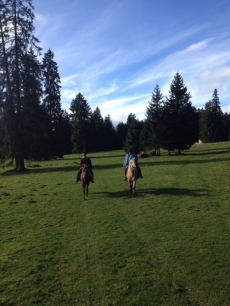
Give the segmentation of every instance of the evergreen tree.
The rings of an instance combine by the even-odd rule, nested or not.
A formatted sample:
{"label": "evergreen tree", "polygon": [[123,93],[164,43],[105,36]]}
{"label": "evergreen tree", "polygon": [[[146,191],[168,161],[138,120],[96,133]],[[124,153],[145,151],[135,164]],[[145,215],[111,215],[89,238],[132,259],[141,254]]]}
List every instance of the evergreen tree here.
{"label": "evergreen tree", "polygon": [[127,133],[123,148],[125,152],[129,152],[128,151],[131,147],[135,153],[139,153],[143,148],[142,144],[140,140],[140,137],[143,123],[140,123],[140,122],[136,117],[135,115],[131,113],[128,117],[127,120]]}
{"label": "evergreen tree", "polygon": [[146,111],[147,118],[145,124],[145,137],[142,137],[145,139],[145,143],[147,144],[149,148],[154,149],[156,155],[160,155],[160,150],[162,143],[162,112],[164,100],[163,102],[163,96],[158,85],[156,85],[156,86],[153,93],[152,94],[152,98],[147,109],[147,113]]}
{"label": "evergreen tree", "polygon": [[116,149],[121,150],[124,146],[125,141],[127,133],[127,124],[122,122],[121,122],[116,126],[115,130],[116,134]]}
{"label": "evergreen tree", "polygon": [[92,146],[92,150],[95,151],[100,151],[103,149],[104,143],[105,142],[103,136],[104,136],[103,131],[104,133],[104,120],[101,114],[99,107],[95,107],[97,108],[93,111],[91,119],[91,124]]}
{"label": "evergreen tree", "polygon": [[107,115],[104,120],[104,125],[103,140],[103,150],[110,151],[115,149],[115,130],[109,114],[108,113],[108,117]]}
{"label": "evergreen tree", "polygon": [[223,139],[223,133],[224,129],[223,122],[223,114],[220,105],[220,103],[217,89],[215,89],[213,93],[213,97],[210,101],[205,104],[204,110],[201,115],[200,122],[200,128],[201,138],[203,142],[213,142],[222,141]]}
{"label": "evergreen tree", "polygon": [[201,140],[204,142],[214,142],[221,141],[224,139],[224,135],[223,114],[220,105],[219,97],[217,89],[215,89],[212,96],[212,100],[206,103],[204,109],[201,113],[200,120],[199,125],[200,123],[200,128]]}
{"label": "evergreen tree", "polygon": [[46,159],[53,158],[57,156],[61,157],[64,153],[64,149],[61,145],[63,142],[61,138],[62,134],[61,131],[63,120],[63,113],[60,101],[61,97],[60,90],[60,77],[58,71],[58,66],[54,59],[54,53],[49,49],[44,55],[43,59],[42,68],[43,77],[44,83],[43,102],[43,106],[47,115],[47,123],[46,121],[47,129],[47,140],[46,144],[47,146],[46,155]]}
{"label": "evergreen tree", "polygon": [[71,154],[72,152],[71,135],[71,126],[70,122],[69,115],[66,111],[63,111],[62,120],[62,125],[61,132],[62,148],[64,148],[64,154]]}
{"label": "evergreen tree", "polygon": [[21,133],[23,134],[23,138],[21,140],[21,146],[20,150],[23,154],[26,159],[42,159],[44,152],[44,137],[46,128],[44,125],[44,112],[42,111],[41,104],[42,86],[41,69],[40,64],[32,49],[26,54],[24,55],[23,62],[23,70],[21,73],[22,80],[21,103],[21,112],[23,115],[24,120],[21,124]]}
{"label": "evergreen tree", "polygon": [[75,99],[72,100],[70,107],[71,114],[70,115],[70,120],[72,128],[71,136],[71,140],[73,149],[73,153],[78,153],[82,151],[86,151],[90,149],[91,147],[91,127],[90,123],[92,112],[90,107],[87,102],[87,101],[81,93],[78,93],[75,98]]}
{"label": "evergreen tree", "polygon": [[192,104],[190,100],[191,96],[184,84],[182,76],[178,72],[174,78],[171,84],[169,94],[169,98],[166,99],[163,110],[163,127],[162,129],[163,133],[162,143],[162,147],[170,152],[172,150],[177,150],[178,154],[181,154],[182,150],[190,148],[198,139],[198,123],[196,111]]}
{"label": "evergreen tree", "polygon": [[230,139],[230,115],[229,113],[225,113],[224,112],[222,121],[223,123],[223,141],[229,141]]}
{"label": "evergreen tree", "polygon": [[1,48],[0,53],[1,75],[2,73],[1,81],[3,81],[4,105],[4,121],[5,137],[4,141],[8,156],[15,158],[15,169],[19,171],[25,169],[24,161],[25,153],[25,149],[22,144],[23,144],[25,119],[24,115],[25,109],[22,104],[24,87],[23,89],[23,74],[26,55],[31,48],[34,51],[39,53],[41,49],[37,46],[38,40],[33,34],[34,32],[33,20],[34,18],[32,0],[5,0],[0,3],[1,8],[0,19],[0,26],[1,36],[0,46]]}

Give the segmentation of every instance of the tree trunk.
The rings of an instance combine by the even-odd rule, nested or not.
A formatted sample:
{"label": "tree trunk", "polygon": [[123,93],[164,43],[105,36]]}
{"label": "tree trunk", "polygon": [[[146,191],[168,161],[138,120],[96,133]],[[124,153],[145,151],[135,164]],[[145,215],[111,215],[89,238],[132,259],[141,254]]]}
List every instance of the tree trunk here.
{"label": "tree trunk", "polygon": [[22,171],[26,170],[24,160],[24,158],[20,157],[16,157],[15,160],[15,171],[19,172]]}

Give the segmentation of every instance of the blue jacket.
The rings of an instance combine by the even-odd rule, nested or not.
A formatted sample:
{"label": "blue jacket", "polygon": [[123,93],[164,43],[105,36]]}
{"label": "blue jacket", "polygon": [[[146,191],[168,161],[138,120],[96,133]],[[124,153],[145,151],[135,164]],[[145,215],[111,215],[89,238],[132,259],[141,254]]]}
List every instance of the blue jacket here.
{"label": "blue jacket", "polygon": [[123,166],[125,167],[129,165],[129,162],[131,158],[135,158],[136,164],[138,167],[138,157],[135,153],[129,154],[127,153],[124,160]]}

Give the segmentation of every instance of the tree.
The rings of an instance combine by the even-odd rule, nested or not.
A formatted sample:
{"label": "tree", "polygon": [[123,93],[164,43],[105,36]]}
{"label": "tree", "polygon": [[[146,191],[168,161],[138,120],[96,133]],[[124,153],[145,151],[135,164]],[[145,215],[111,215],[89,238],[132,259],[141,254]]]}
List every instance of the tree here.
{"label": "tree", "polygon": [[223,116],[223,141],[229,141],[230,139],[230,114],[228,113],[224,113]]}
{"label": "tree", "polygon": [[47,148],[46,153],[46,159],[53,158],[56,156],[62,156],[64,153],[64,149],[61,145],[63,142],[61,138],[62,134],[61,131],[63,120],[63,111],[61,108],[60,98],[61,100],[60,87],[61,89],[60,82],[61,84],[60,77],[58,71],[58,66],[54,59],[54,53],[49,49],[44,55],[42,65],[42,71],[44,84],[43,101],[43,106],[47,115],[47,119],[46,123],[47,127],[47,140],[46,144]]}
{"label": "tree", "polygon": [[131,113],[128,117],[127,120],[127,133],[123,148],[125,152],[129,152],[128,151],[131,147],[135,153],[139,153],[143,148],[143,147],[140,140],[141,131],[143,126],[143,122],[140,122],[138,119],[137,120],[135,115]]}
{"label": "tree", "polygon": [[122,122],[120,122],[116,127],[115,129],[116,133],[116,149],[120,150],[121,149],[125,146],[124,145],[127,133],[127,124]]}
{"label": "tree", "polygon": [[92,112],[90,107],[87,102],[87,101],[81,93],[78,93],[75,98],[75,99],[72,100],[70,107],[71,114],[70,115],[70,122],[72,127],[71,138],[72,145],[74,153],[78,153],[82,151],[87,151],[91,146],[91,142],[90,123]]}
{"label": "tree", "polygon": [[156,86],[153,93],[152,94],[152,98],[147,109],[146,115],[147,115],[146,121],[145,124],[145,135],[148,136],[143,138],[145,138],[145,142],[150,148],[155,150],[155,155],[160,155],[160,150],[162,143],[162,112],[164,100],[163,102],[163,96],[158,85],[156,85]]}
{"label": "tree", "polygon": [[109,114],[105,117],[103,127],[103,150],[110,151],[115,149],[115,130]]}
{"label": "tree", "polygon": [[34,31],[33,21],[34,19],[32,0],[6,0],[0,2],[1,11],[0,16],[0,24],[1,38],[0,45],[1,49],[0,53],[1,73],[1,82],[3,82],[4,110],[4,124],[5,136],[4,143],[8,156],[15,158],[15,169],[18,171],[25,169],[24,161],[25,153],[25,149],[22,144],[24,136],[25,124],[25,115],[24,117],[25,107],[22,106],[23,100],[23,91],[25,91],[23,80],[25,65],[25,57],[29,50],[39,53],[41,49],[37,45],[39,40],[33,35]]}
{"label": "tree", "polygon": [[21,123],[21,133],[24,135],[20,142],[21,146],[20,150],[26,159],[33,159],[37,160],[42,158],[44,154],[44,139],[46,128],[44,124],[44,118],[45,114],[41,107],[42,85],[41,70],[41,66],[37,58],[32,49],[24,55],[23,62],[23,70],[21,73],[22,82],[21,99],[21,111],[24,119]]}
{"label": "tree", "polygon": [[101,114],[99,107],[95,107],[97,108],[93,111],[91,118],[91,128],[92,150],[94,151],[98,151],[102,150],[103,146],[105,141],[103,137],[104,127],[104,120]]}
{"label": "tree", "polygon": [[204,142],[215,142],[220,141],[224,139],[223,134],[224,129],[223,122],[223,114],[220,105],[219,97],[217,89],[215,89],[213,93],[213,99],[206,103],[204,109],[201,114],[200,121],[200,128],[201,140]]}
{"label": "tree", "polygon": [[170,86],[169,96],[166,100],[164,104],[163,113],[163,121],[162,132],[163,132],[162,147],[170,152],[172,150],[177,150],[179,155],[183,150],[188,149],[198,140],[198,123],[196,111],[192,104],[190,100],[191,96],[184,84],[182,76],[178,72],[174,78]]}

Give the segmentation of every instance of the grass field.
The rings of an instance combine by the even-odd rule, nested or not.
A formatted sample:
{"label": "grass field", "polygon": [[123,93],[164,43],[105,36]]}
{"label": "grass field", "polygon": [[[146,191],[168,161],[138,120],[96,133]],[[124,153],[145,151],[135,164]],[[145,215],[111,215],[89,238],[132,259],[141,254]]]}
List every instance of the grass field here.
{"label": "grass field", "polygon": [[0,169],[0,306],[37,305],[48,305],[107,306],[111,305],[128,306],[230,306],[230,213],[229,209],[230,197],[230,142],[222,143],[195,145],[181,156],[173,155],[169,156],[163,151],[160,157],[153,156],[139,160],[144,178],[138,180],[136,195],[133,199],[129,194],[128,183],[123,181],[123,151],[104,152],[90,154],[94,166],[95,184],[90,184],[89,197],[83,202],[81,187],[75,181],[80,155],[69,155],[61,160],[28,163],[26,173],[15,173],[6,168]]}

